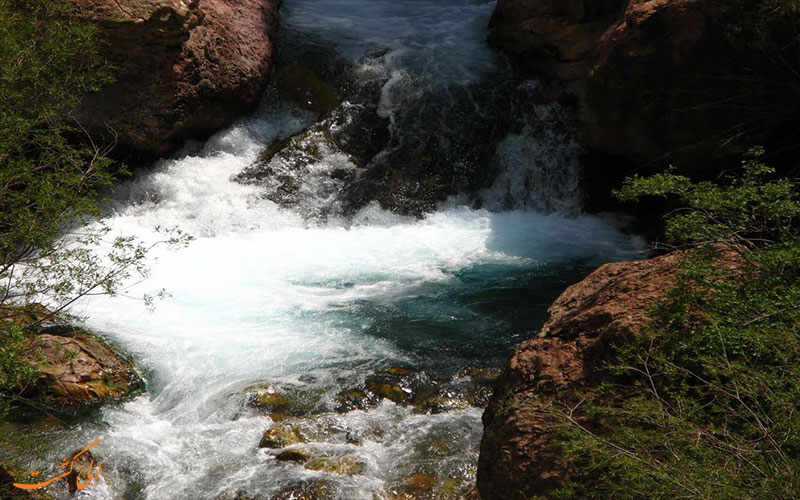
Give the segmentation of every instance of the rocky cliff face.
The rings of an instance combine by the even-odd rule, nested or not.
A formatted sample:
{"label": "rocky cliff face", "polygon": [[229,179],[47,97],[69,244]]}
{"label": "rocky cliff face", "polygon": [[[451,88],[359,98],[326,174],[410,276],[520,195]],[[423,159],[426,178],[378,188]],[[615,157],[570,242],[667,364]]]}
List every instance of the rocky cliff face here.
{"label": "rocky cliff face", "polygon": [[[622,157],[637,164],[671,162],[699,169],[695,164],[739,154],[746,148],[770,138],[797,103],[778,81],[791,70],[770,65],[763,37],[753,26],[764,1],[749,2],[712,0],[499,0],[492,22],[492,42],[517,56],[525,67],[545,80],[545,97],[577,101],[579,109],[579,125],[584,144],[595,151]],[[761,28],[770,31],[768,37],[787,45],[796,41],[785,37],[778,22]]]}
{"label": "rocky cliff face", "polygon": [[559,485],[569,476],[569,469],[561,459],[560,450],[553,443],[548,427],[554,421],[546,409],[558,395],[598,383],[599,368],[611,353],[610,345],[638,332],[647,324],[646,309],[673,286],[680,263],[680,254],[674,253],[649,260],[617,263],[604,265],[579,283],[566,290],[549,309],[550,317],[536,337],[520,345],[501,374],[492,399],[483,417],[484,427],[478,470],[478,484],[482,499],[527,499]]}
{"label": "rocky cliff face", "polygon": [[115,155],[122,156],[132,155],[150,158],[165,154],[190,138],[201,138],[228,124],[260,100],[272,62],[273,52],[272,36],[275,31],[280,0],[140,0],[121,2],[114,0],[64,0],[75,4],[81,13],[95,20],[100,26],[104,43],[104,57],[117,68],[116,83],[86,98],[73,115],[95,135],[118,143]]}

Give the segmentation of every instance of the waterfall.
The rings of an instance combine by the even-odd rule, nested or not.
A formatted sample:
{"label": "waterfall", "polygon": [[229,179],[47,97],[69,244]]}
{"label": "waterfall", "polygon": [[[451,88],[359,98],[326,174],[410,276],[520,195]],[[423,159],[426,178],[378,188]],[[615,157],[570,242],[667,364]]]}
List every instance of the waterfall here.
{"label": "waterfall", "polygon": [[[98,416],[59,434],[54,447],[61,450],[102,437],[94,452],[103,459],[103,481],[81,493],[87,498],[119,498],[157,500],[234,498],[238,491],[253,498],[267,498],[306,488],[324,488],[333,499],[372,499],[408,487],[409,478],[420,474],[433,478],[441,498],[462,498],[473,486],[481,429],[481,407],[462,404],[436,411],[383,399],[366,408],[341,409],[340,391],[363,388],[367,379],[392,366],[415,372],[416,384],[434,383],[454,394],[478,376],[468,370],[498,368],[514,345],[534,334],[554,296],[599,263],[629,258],[644,247],[641,239],[622,232],[617,218],[578,214],[577,148],[566,133],[555,105],[537,107],[506,132],[492,119],[474,120],[497,137],[499,146],[487,156],[463,155],[499,174],[491,187],[462,182],[484,201],[480,209],[468,198],[453,196],[424,217],[402,216],[369,202],[350,213],[337,210],[327,197],[335,189],[321,173],[333,171],[342,158],[327,150],[310,160],[292,206],[274,200],[278,184],[241,181],[266,148],[314,126],[319,117],[269,94],[260,111],[212,137],[207,143],[160,161],[118,190],[107,221],[117,232],[152,242],[159,238],[153,227],[177,225],[197,238],[188,248],[175,252],[159,248],[148,258],[152,277],[125,290],[128,296],[164,288],[171,294],[149,314],[139,302],[126,297],[89,297],[78,306],[91,328],[133,356],[147,381],[148,392],[130,401],[104,407]],[[484,31],[494,4],[467,0],[287,0],[282,36],[298,40],[306,52],[321,42],[372,82],[380,82],[379,110],[391,133],[379,158],[390,158],[421,137],[415,128],[435,113],[467,117],[506,97],[492,92],[486,80],[508,71],[484,42]],[[299,426],[305,443],[293,447],[318,458],[319,467],[276,459],[278,450],[257,448],[263,432],[277,423]],[[258,385],[303,400],[303,412],[280,417],[248,405]],[[342,474],[325,467],[343,457],[359,466]],[[456,135],[444,130],[432,147],[441,148]],[[470,122],[443,124],[460,134]]]}

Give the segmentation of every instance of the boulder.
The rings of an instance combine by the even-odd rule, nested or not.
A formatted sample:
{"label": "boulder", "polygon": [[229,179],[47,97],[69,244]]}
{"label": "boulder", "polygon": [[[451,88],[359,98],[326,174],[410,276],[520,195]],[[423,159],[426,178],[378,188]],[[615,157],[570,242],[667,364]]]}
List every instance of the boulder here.
{"label": "boulder", "polygon": [[291,417],[306,416],[321,413],[324,408],[321,398],[323,394],[322,390],[309,389],[304,387],[288,385],[279,387],[269,384],[262,384],[246,388],[248,405],[265,413],[275,422],[285,420]]}
{"label": "boulder", "polygon": [[[478,468],[478,486],[484,500],[501,499],[508,500],[527,499],[562,485],[570,473],[559,448],[551,438],[553,419],[548,410],[556,398],[568,397],[605,380],[604,362],[613,359],[612,345],[620,345],[642,332],[649,323],[648,308],[674,287],[681,265],[682,253],[674,252],[648,260],[614,263],[602,266],[582,281],[568,288],[549,308],[549,317],[536,337],[518,346],[502,372],[488,406],[483,415],[484,433],[481,444]],[[718,259],[721,264],[734,267],[739,257],[735,252],[723,251]]]}
{"label": "boulder", "polygon": [[[789,64],[771,64],[781,57],[765,53],[763,37],[782,41],[774,46],[796,51],[798,43],[781,34],[782,26],[758,26],[758,10],[774,4],[766,1],[646,0],[499,0],[491,22],[490,39],[499,47],[513,54],[526,69],[544,80],[544,97],[577,103],[580,134],[584,145],[601,154],[636,164],[664,165],[669,162],[703,173],[717,163],[731,161],[754,144],[769,144],[793,117],[800,104],[797,81]],[[613,168],[614,163],[606,162],[605,169]],[[796,54],[789,57],[796,64]]]}
{"label": "boulder", "polygon": [[131,363],[119,355],[115,350],[87,332],[70,327],[50,328],[32,338],[29,345],[31,363],[37,366],[42,375],[34,385],[25,392],[26,396],[34,397],[43,404],[50,406],[54,405],[61,408],[91,405],[123,397],[143,388],[143,382],[136,373]]}
{"label": "boulder", "polygon": [[[378,100],[381,86],[376,82],[364,86],[359,92],[339,104],[319,121],[293,137],[279,140],[262,152],[257,161],[234,178],[240,183],[259,186],[264,197],[282,206],[291,207],[308,218],[323,218],[341,213],[341,192],[359,175],[359,171],[369,163],[385,146],[389,138],[389,120],[378,115]],[[326,101],[330,104],[335,100],[333,96],[309,98],[311,103]]]}
{"label": "boulder", "polygon": [[103,46],[102,56],[117,68],[116,82],[89,96],[72,112],[73,116],[99,140],[118,142],[114,154],[123,157],[136,156],[146,159],[162,156],[179,146],[187,138],[201,139],[228,124],[259,102],[272,64],[273,52],[272,37],[276,29],[279,0],[138,0],[123,2],[112,0],[63,0],[74,4],[82,14],[96,21],[100,29]]}

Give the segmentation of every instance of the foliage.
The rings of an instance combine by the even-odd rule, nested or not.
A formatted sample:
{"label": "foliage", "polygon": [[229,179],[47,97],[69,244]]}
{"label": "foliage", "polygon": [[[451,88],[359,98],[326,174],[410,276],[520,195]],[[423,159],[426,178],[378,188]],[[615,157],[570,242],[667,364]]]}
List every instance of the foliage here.
{"label": "foliage", "polygon": [[617,195],[629,201],[648,196],[675,197],[686,207],[668,215],[669,244],[691,248],[685,253],[678,283],[651,312],[652,323],[646,333],[615,349],[616,357],[606,368],[606,382],[580,396],[580,405],[554,406],[559,439],[577,471],[567,486],[547,494],[547,498],[626,499],[800,499],[800,359],[800,235],[797,228],[800,206],[796,184],[785,179],[767,180],[771,170],[761,163],[758,149],[738,173],[720,184],[696,183],[670,173],[629,180]]}
{"label": "foliage", "polygon": [[[111,236],[111,229],[96,221],[101,200],[98,194],[125,171],[106,157],[112,145],[97,145],[70,113],[86,93],[96,90],[111,80],[111,70],[100,56],[96,24],[79,17],[68,2],[57,0],[0,0],[0,120],[0,418],[7,409],[7,402],[18,397],[37,375],[27,341],[41,323],[62,314],[79,298],[94,294],[115,294],[134,277],[146,277],[145,255],[153,247],[126,236]],[[161,243],[184,244],[189,239],[179,231],[167,230]],[[30,317],[33,304],[41,304],[40,311],[46,312]]]}

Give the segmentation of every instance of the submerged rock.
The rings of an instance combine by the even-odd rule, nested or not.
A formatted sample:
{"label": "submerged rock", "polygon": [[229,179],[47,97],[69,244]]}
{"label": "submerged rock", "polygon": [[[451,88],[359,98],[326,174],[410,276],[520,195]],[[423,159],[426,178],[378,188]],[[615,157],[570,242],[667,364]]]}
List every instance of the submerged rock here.
{"label": "submerged rock", "polygon": [[279,68],[275,74],[276,85],[282,97],[320,115],[326,114],[336,108],[342,101],[341,93],[331,84],[310,68],[297,61],[294,61]]}
{"label": "submerged rock", "polygon": [[220,0],[140,0],[121,2],[114,0],[64,0],[76,5],[80,12],[97,22],[104,42],[102,57],[118,68],[116,82],[86,97],[72,115],[94,134],[96,143],[102,138],[118,143],[116,155],[126,157],[131,153],[147,158],[162,156],[190,138],[202,138],[227,125],[260,101],[272,65],[273,51],[272,38],[277,26],[277,16],[280,0],[242,0],[235,2]]}
{"label": "submerged rock", "polygon": [[480,500],[472,488],[461,480],[453,478],[443,478],[427,473],[414,473],[389,489],[388,500]]}
{"label": "submerged rock", "polygon": [[292,448],[283,451],[276,455],[275,459],[279,461],[297,462],[302,463],[307,462],[312,459],[313,453],[309,450],[302,448]]}
{"label": "submerged rock", "polygon": [[269,500],[332,500],[337,497],[335,496],[336,489],[331,482],[323,480],[309,480],[285,489],[275,495],[271,496]]}
{"label": "submerged rock", "polygon": [[463,370],[451,377],[432,377],[421,371],[403,367],[391,367],[379,370],[365,379],[364,387],[344,390],[338,394],[336,411],[342,413],[354,410],[367,410],[374,407],[382,400],[388,400],[400,405],[415,407],[417,410],[428,413],[439,413],[471,407],[485,407],[491,394],[492,386],[500,372],[492,370],[479,368]]}
{"label": "submerged rock", "polygon": [[357,457],[349,456],[336,456],[334,457],[321,457],[313,458],[303,466],[307,469],[331,474],[346,475],[358,475],[363,474],[366,469],[366,464]]}

